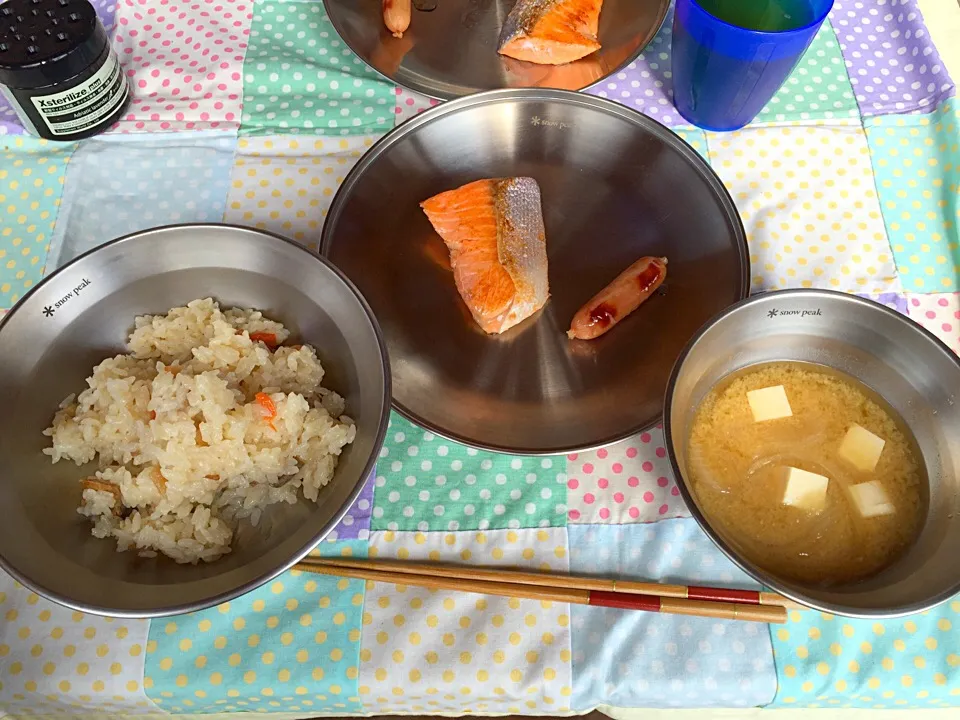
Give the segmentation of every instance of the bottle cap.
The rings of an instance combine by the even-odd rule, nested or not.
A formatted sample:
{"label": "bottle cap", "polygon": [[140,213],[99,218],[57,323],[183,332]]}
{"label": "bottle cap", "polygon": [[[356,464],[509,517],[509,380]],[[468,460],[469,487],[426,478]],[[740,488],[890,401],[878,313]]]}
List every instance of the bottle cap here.
{"label": "bottle cap", "polygon": [[86,0],[8,0],[0,5],[0,84],[15,88],[41,88],[65,82],[86,70],[104,51],[108,44],[107,34],[92,5]]}

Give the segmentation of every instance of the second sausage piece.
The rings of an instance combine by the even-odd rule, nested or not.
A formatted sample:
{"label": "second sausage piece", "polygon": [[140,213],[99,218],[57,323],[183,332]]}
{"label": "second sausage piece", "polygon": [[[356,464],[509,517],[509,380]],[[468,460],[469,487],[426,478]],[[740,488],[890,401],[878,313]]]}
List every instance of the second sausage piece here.
{"label": "second sausage piece", "polygon": [[587,302],[577,313],[572,320],[571,327],[567,334],[570,339],[592,340],[602,335],[642,304],[665,281],[667,270],[667,258],[643,257],[625,270],[619,276]]}

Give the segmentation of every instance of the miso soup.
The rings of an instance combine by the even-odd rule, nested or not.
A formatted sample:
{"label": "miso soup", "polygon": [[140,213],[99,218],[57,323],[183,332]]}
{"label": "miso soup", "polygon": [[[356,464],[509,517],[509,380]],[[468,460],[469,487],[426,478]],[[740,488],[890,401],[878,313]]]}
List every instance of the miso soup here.
{"label": "miso soup", "polygon": [[833,585],[859,580],[879,572],[900,557],[919,533],[925,511],[928,484],[917,443],[895,411],[859,381],[836,371],[807,363],[777,362],[754,366],[729,376],[709,393],[696,412],[689,442],[687,474],[700,507],[715,527],[755,564],[781,576],[806,583]]}

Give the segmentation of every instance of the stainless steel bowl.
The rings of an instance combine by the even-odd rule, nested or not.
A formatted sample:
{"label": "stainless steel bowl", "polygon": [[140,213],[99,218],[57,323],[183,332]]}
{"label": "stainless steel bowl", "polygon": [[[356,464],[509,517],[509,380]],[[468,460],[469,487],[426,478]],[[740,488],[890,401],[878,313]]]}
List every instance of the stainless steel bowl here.
{"label": "stainless steel bowl", "polygon": [[[129,617],[153,617],[201,609],[245,593],[289,568],[327,535],[351,505],[372,470],[385,435],[389,411],[390,386],[385,349],[377,323],[363,297],[335,267],[292,242],[266,232],[225,225],[180,225],[149,230],[113,241],[77,258],[38,285],[0,322],[0,492],[0,566],[36,592],[65,605],[88,612]],[[290,328],[295,339],[314,345],[327,372],[325,384],[345,396],[348,414],[357,422],[357,438],[342,455],[334,478],[321,492],[319,502],[270,506],[256,531],[237,533],[232,552],[211,564],[179,565],[165,558],[144,559],[131,552],[117,553],[114,541],[92,538],[88,521],[77,513],[83,470],[67,460],[53,465],[41,451],[50,441],[42,434],[62,398],[83,388],[92,368],[104,358],[123,352],[135,315],[164,312],[198,298],[213,296],[223,305],[256,308]]]}
{"label": "stainless steel bowl", "polygon": [[[848,294],[818,290],[792,290],[759,295],[735,304],[701,328],[677,360],[666,393],[664,419],[666,446],[682,494],[698,523],[723,552],[758,581],[799,602],[824,611],[852,617],[894,617],[928,609],[960,591],[960,471],[960,361],[944,344],[914,322],[880,304]],[[797,583],[760,568],[736,551],[732,542],[714,527],[698,506],[696,495],[685,480],[687,440],[696,408],[713,386],[728,374],[754,364],[779,360],[812,362],[845,372],[878,393],[898,412],[915,435],[929,478],[929,503],[921,534],[911,548],[894,564],[868,580],[827,589]]]}

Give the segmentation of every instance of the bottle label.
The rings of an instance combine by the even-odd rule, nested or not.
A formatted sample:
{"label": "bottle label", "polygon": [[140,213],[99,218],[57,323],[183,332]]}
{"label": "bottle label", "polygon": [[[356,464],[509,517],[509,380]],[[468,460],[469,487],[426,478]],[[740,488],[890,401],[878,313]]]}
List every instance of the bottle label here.
{"label": "bottle label", "polygon": [[58,136],[75,134],[92,128],[112,113],[127,99],[128,87],[116,56],[111,49],[101,68],[91,77],[67,91],[53,94],[31,96],[31,101],[51,134]]}

